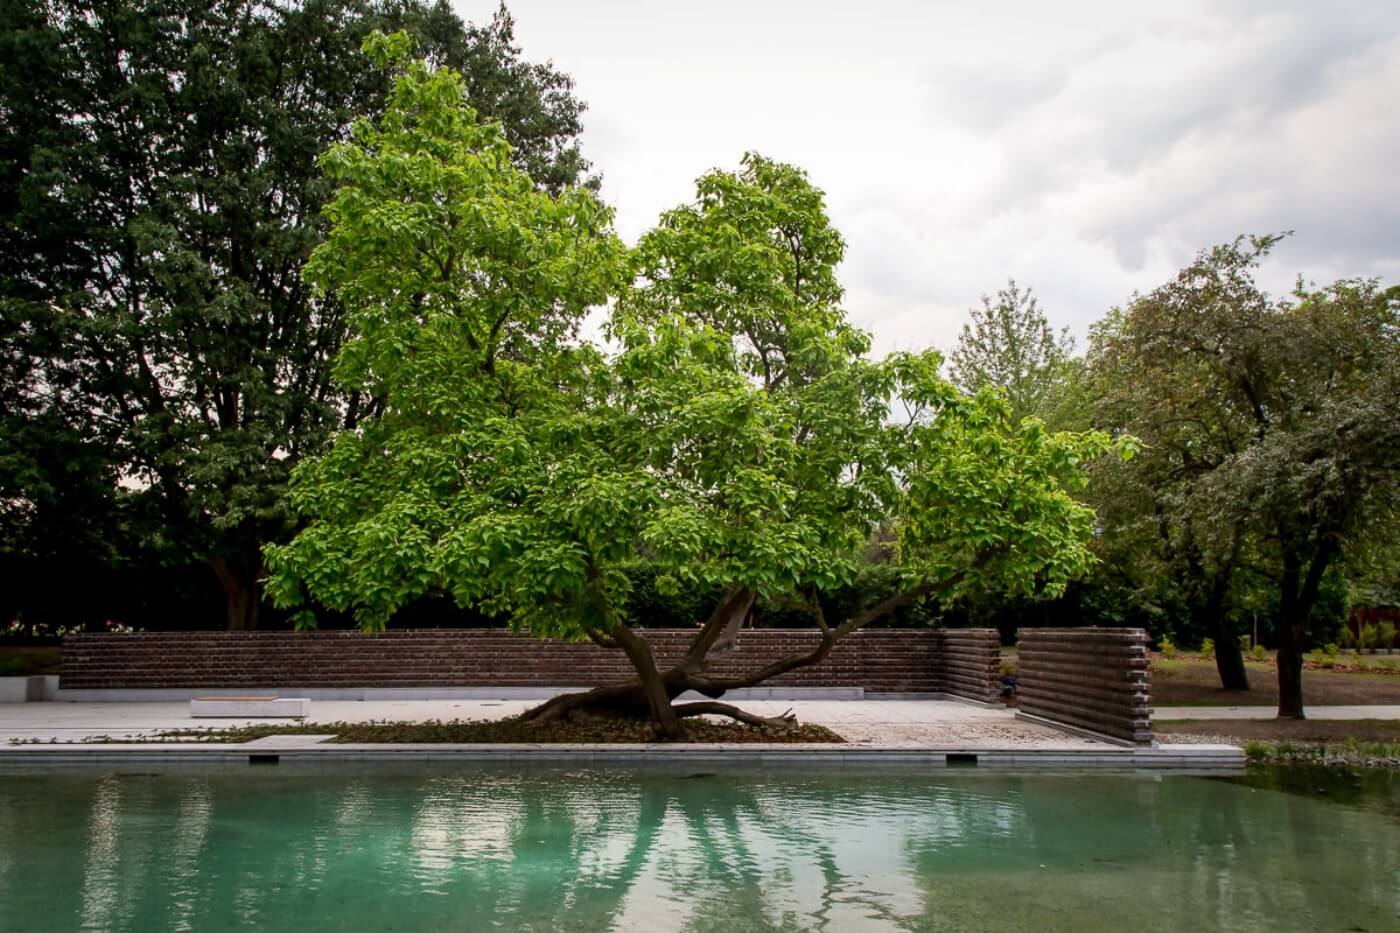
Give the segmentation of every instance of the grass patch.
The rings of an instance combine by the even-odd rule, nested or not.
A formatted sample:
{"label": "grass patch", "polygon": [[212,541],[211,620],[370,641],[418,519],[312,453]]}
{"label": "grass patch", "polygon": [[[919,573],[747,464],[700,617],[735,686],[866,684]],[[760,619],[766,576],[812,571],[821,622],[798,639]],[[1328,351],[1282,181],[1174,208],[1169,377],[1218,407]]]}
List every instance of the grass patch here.
{"label": "grass patch", "polygon": [[0,645],[0,676],[28,676],[54,674],[59,673],[61,658],[61,650],[59,646],[36,645]]}
{"label": "grass patch", "polygon": [[[169,730],[147,738],[123,739],[104,736],[89,737],[86,742],[111,743],[177,743],[182,742],[241,743],[276,735],[335,735],[334,743],[487,744],[630,744],[658,742],[650,724],[641,721],[595,720],[532,724],[513,720],[398,722],[260,724],[240,727]],[[840,736],[821,725],[797,725],[789,727],[759,727],[737,723],[694,720],[683,723],[686,743],[844,743]]]}
{"label": "grass patch", "polygon": [[[1153,654],[1151,658],[1152,680],[1152,698],[1155,706],[1272,706],[1278,704],[1277,671],[1272,665],[1248,664],[1250,691],[1226,691],[1221,688],[1215,661],[1188,656],[1167,659]],[[1310,668],[1303,673],[1304,705],[1357,705],[1400,704],[1400,679],[1382,665],[1361,670],[1322,670]]]}

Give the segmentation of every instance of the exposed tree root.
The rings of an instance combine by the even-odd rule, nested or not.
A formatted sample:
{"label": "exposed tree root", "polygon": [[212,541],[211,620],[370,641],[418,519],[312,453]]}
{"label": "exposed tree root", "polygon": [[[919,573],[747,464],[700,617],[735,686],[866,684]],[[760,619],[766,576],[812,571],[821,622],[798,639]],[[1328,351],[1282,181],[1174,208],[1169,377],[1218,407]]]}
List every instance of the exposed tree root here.
{"label": "exposed tree root", "polygon": [[791,709],[776,717],[764,717],[749,713],[729,704],[712,701],[699,701],[676,705],[674,709],[678,717],[683,718],[709,714],[725,716],[747,724],[768,727],[787,728],[797,724],[797,719]]}

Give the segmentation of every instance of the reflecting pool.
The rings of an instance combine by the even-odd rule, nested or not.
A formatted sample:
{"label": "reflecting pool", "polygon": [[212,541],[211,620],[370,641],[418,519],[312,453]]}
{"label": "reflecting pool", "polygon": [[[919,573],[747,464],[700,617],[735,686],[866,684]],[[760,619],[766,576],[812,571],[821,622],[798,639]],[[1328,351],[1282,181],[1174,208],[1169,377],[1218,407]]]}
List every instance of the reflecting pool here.
{"label": "reflecting pool", "polygon": [[734,771],[692,773],[670,770],[320,769],[283,766],[216,769],[11,770],[0,773],[0,930],[220,931],[238,929],[316,931],[578,930],[694,931],[1035,930],[1400,930],[1400,821],[1391,777],[1347,800],[1275,780],[994,773],[986,771]]}

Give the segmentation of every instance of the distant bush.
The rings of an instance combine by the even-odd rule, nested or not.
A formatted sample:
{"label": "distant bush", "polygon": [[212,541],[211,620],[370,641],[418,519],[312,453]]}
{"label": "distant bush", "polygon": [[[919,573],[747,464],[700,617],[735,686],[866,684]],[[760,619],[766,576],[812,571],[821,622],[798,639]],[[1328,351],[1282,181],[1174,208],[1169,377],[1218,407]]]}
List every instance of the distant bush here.
{"label": "distant bush", "polygon": [[1159,641],[1159,650],[1162,655],[1168,659],[1175,658],[1178,653],[1177,647],[1167,635],[1162,635]]}
{"label": "distant bush", "polygon": [[1200,652],[1202,658],[1209,659],[1214,659],[1215,655],[1215,639],[1207,638],[1203,640]]}

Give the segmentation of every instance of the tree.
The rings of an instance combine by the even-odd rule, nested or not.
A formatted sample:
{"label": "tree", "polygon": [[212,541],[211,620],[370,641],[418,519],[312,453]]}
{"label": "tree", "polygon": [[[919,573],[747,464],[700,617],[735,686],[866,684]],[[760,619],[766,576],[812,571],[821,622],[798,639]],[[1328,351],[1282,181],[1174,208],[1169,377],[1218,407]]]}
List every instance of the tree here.
{"label": "tree", "polygon": [[1022,290],[1010,279],[1006,288],[998,292],[995,301],[984,295],[981,309],[971,309],[971,323],[964,324],[957,347],[950,358],[951,381],[965,392],[974,392],[989,386],[1006,393],[1014,422],[1034,415],[1052,424],[1075,373],[1072,358],[1075,343],[1066,328],[1056,333],[1050,326],[1030,289]]}
{"label": "tree", "polygon": [[[847,324],[834,271],[845,245],[826,217],[821,195],[798,169],[750,154],[739,172],[714,171],[699,180],[696,200],[668,212],[629,256],[608,230],[609,215],[585,191],[541,194],[509,163],[504,142],[463,108],[458,77],[416,62],[401,73],[383,120],[364,123],[324,161],[342,186],[330,209],[332,232],[308,264],[308,278],[340,297],[355,331],[336,367],[344,386],[384,398],[382,409],[295,470],[291,496],[310,522],[291,544],[267,548],[274,599],[288,607],[314,600],[380,629],[399,606],[433,589],[448,592],[459,604],[505,615],[513,626],[539,636],[587,639],[627,654],[637,680],[551,700],[525,715],[539,722],[587,709],[650,717],[664,737],[681,735],[681,718],[712,713],[757,720],[717,699],[725,693],[823,660],[841,639],[910,602],[992,580],[1023,590],[1059,588],[1087,567],[1092,514],[1064,492],[1082,459],[1108,450],[1106,435],[1049,435],[1038,424],[1014,425],[1005,402],[991,392],[965,397],[940,377],[934,352],[868,360],[869,336]],[[663,672],[629,618],[630,568],[642,560],[656,568],[658,589],[711,584],[724,594],[677,666]],[[815,647],[741,676],[720,678],[708,665],[760,594],[807,611]],[[882,526],[895,528],[899,587],[884,600],[828,622],[823,597],[855,576],[872,535]],[[574,338],[581,314],[612,295],[612,356]],[[897,398],[916,415],[901,425],[888,420]],[[672,700],[692,688],[712,699],[677,705]],[[382,58],[395,49],[392,37],[369,45]]]}
{"label": "tree", "polygon": [[1253,271],[1279,237],[1240,239],[1199,255],[1175,280],[1115,312],[1097,330],[1091,357],[1099,393],[1101,426],[1132,431],[1144,440],[1149,454],[1113,472],[1130,478],[1142,527],[1156,525],[1162,563],[1174,567],[1195,609],[1209,616],[1216,635],[1217,661],[1227,688],[1244,679],[1234,631],[1226,624],[1228,599],[1245,552],[1271,567],[1278,598],[1276,625],[1281,717],[1302,718],[1301,650],[1327,572],[1390,504],[1400,470],[1400,291],[1382,291],[1374,281],[1344,281],[1314,292],[1300,288],[1292,301],[1273,301],[1253,284]]}
{"label": "tree", "polygon": [[[0,36],[0,315],[5,355],[34,361],[24,378],[8,387],[23,398],[3,427],[12,443],[39,429],[69,436],[98,467],[70,470],[68,460],[27,486],[6,484],[5,499],[29,503],[32,491],[105,476],[109,503],[126,497],[153,514],[156,542],[172,562],[206,562],[224,589],[229,628],[255,628],[259,610],[262,543],[286,539],[294,525],[284,491],[289,470],[340,427],[353,426],[379,403],[370,395],[336,390],[329,373],[346,328],[343,308],[311,295],[299,272],[324,231],[320,211],[333,189],[314,164],[327,143],[345,137],[354,115],[379,110],[388,82],[358,55],[358,43],[376,24],[409,29],[427,55],[461,70],[472,105],[501,122],[516,159],[549,191],[580,182],[588,167],[577,147],[580,111],[567,75],[522,60],[504,7],[486,27],[464,26],[444,1],[431,6],[417,0],[313,0],[290,6],[259,0],[96,0],[5,0],[5,27]],[[119,494],[117,478],[141,492]]]}

